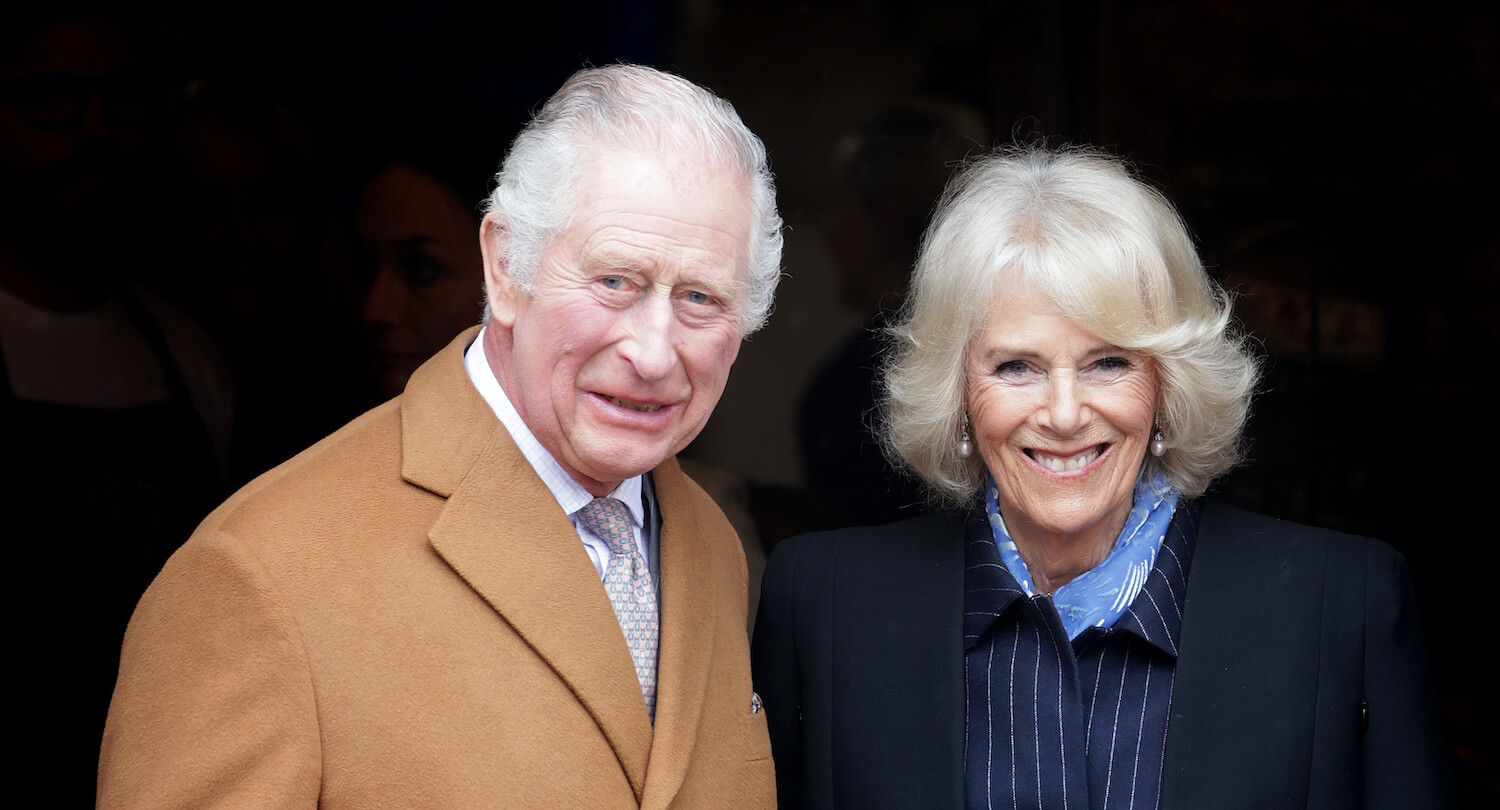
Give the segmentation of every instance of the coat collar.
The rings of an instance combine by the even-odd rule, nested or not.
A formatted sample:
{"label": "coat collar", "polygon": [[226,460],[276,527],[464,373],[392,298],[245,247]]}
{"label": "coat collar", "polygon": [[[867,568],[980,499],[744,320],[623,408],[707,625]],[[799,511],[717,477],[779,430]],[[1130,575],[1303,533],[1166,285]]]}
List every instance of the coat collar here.
{"label": "coat collar", "polygon": [[690,503],[690,486],[672,458],[652,472],[663,522],[660,536],[662,636],[658,667],[659,699],[654,732],[641,695],[630,654],[604,589],[570,521],[469,380],[463,365],[463,353],[478,331],[468,330],[415,373],[402,398],[402,476],[448,500],[428,535],[433,548],[560,676],[595,720],[615,752],[638,801],[652,806],[668,804],[684,780],[705,698],[715,622],[705,534]]}

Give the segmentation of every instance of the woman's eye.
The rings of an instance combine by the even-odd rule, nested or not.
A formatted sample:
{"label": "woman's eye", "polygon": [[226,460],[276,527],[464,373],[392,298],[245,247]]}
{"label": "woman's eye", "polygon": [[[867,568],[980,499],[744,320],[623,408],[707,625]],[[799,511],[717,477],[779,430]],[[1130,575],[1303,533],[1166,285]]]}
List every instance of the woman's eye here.
{"label": "woman's eye", "polygon": [[1095,366],[1102,371],[1121,371],[1126,370],[1132,367],[1130,361],[1123,357],[1106,357],[1096,361]]}
{"label": "woman's eye", "polygon": [[438,263],[426,256],[417,255],[407,257],[401,264],[401,272],[410,285],[420,285],[428,283],[442,275],[443,269]]}
{"label": "woman's eye", "polygon": [[1027,371],[1027,367],[1025,363],[1021,361],[1011,361],[1000,364],[996,369],[996,374],[1003,376],[1014,376],[1022,374]]}

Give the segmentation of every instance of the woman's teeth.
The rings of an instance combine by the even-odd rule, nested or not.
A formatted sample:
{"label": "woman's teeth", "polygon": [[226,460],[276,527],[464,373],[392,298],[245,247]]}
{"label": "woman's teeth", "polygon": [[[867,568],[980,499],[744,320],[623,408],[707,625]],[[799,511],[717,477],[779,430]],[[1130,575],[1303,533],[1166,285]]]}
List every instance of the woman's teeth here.
{"label": "woman's teeth", "polygon": [[1054,456],[1047,455],[1039,451],[1031,451],[1032,457],[1040,464],[1053,472],[1075,471],[1087,466],[1099,457],[1101,451],[1099,446],[1090,450],[1064,459]]}

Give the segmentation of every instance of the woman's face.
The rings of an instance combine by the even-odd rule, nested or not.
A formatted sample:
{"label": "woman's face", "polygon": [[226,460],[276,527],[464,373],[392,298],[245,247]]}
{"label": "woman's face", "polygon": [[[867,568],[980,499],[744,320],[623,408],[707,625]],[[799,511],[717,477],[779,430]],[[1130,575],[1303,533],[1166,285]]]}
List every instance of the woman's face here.
{"label": "woman's face", "polygon": [[479,322],[482,313],[483,285],[477,218],[452,190],[428,175],[398,164],[387,167],[372,179],[362,195],[356,219],[356,232],[373,265],[372,285],[359,313],[374,361],[380,393],[386,397],[400,393],[412,372],[465,328]]}
{"label": "woman's face", "polygon": [[1056,538],[1090,540],[1106,535],[1112,543],[1131,507],[1133,487],[1150,438],[1156,397],[1156,373],[1149,357],[1110,345],[1057,313],[1049,302],[1029,295],[1001,294],[992,306],[988,318],[970,342],[968,364],[968,404],[973,440],[998,486],[1000,508],[1014,540]]}

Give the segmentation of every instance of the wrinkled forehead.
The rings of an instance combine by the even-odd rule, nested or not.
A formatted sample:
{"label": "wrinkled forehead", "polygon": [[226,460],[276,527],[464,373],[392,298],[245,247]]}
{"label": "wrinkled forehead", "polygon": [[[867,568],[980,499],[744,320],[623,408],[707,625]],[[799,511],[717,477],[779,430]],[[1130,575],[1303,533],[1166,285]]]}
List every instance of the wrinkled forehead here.
{"label": "wrinkled forehead", "polygon": [[733,233],[736,237],[736,250],[742,263],[747,259],[754,214],[746,179],[691,155],[662,155],[650,150],[622,149],[597,149],[583,155],[568,199],[566,231],[586,218],[605,221],[627,217],[661,217],[663,226],[683,225]]}

